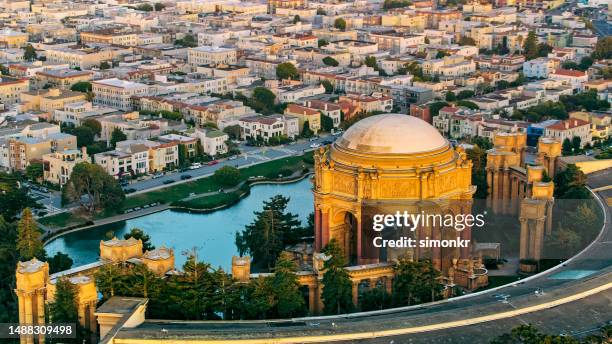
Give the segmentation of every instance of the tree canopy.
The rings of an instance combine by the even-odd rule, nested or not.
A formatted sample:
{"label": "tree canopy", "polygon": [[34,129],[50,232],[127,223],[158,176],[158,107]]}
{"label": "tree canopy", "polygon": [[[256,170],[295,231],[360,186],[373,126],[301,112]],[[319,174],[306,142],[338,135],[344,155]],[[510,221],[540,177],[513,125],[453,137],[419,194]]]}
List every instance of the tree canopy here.
{"label": "tree canopy", "polygon": [[279,64],[276,68],[276,75],[278,79],[298,79],[299,77],[299,73],[296,67],[292,63],[288,62],[286,62]]}
{"label": "tree canopy", "polygon": [[346,260],[338,243],[333,238],[322,251],[322,252],[331,257],[324,263],[323,287],[322,296],[324,307],[324,314],[339,314],[352,312],[354,308],[352,290],[352,283],[348,274],[344,267],[346,264]]}
{"label": "tree canopy", "polygon": [[334,22],[334,28],[338,29],[343,31],[346,30],[346,25],[347,27],[346,21],[342,18],[337,18]]}
{"label": "tree canopy", "polygon": [[214,172],[213,177],[214,181],[221,185],[226,186],[235,186],[240,182],[242,178],[240,170],[235,167],[231,166],[224,166]]}
{"label": "tree canopy", "polygon": [[111,176],[99,165],[86,162],[82,162],[75,165],[69,180],[62,190],[62,197],[68,201],[77,202],[85,209],[92,214],[101,209],[117,205],[122,202],[125,197],[124,193],[116,180]]}

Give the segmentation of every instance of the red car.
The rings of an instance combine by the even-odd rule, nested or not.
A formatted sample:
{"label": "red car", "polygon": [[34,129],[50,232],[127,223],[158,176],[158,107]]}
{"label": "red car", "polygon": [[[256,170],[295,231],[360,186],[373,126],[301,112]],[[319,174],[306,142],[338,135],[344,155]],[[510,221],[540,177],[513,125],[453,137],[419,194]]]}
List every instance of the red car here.
{"label": "red car", "polygon": [[207,163],[208,166],[212,166],[218,164],[219,162],[218,160],[214,160]]}

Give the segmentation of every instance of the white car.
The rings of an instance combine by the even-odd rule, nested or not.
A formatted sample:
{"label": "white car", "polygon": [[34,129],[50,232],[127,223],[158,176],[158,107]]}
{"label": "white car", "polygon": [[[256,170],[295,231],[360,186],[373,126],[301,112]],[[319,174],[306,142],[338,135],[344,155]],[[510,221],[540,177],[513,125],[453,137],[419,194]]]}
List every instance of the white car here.
{"label": "white car", "polygon": [[202,167],[202,164],[200,163],[194,163],[188,168],[191,169],[197,169]]}
{"label": "white car", "polygon": [[321,147],[321,144],[319,143],[312,143],[311,145],[310,143],[310,148],[316,148]]}

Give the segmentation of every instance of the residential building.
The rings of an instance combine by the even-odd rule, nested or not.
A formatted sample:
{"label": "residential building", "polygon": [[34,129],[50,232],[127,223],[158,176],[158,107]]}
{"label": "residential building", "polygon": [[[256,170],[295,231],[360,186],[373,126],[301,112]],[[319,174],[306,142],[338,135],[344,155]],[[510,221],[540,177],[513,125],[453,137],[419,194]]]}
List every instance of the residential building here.
{"label": "residential building", "polygon": [[198,139],[203,149],[203,153],[208,155],[214,157],[218,155],[227,153],[228,151],[227,141],[229,140],[229,135],[219,130],[212,129],[197,128],[193,136]]}
{"label": "residential building", "polygon": [[144,96],[149,95],[150,91],[149,86],[141,83],[122,80],[115,78],[93,81],[92,84],[92,90],[94,97],[93,104],[107,106],[126,111],[133,109],[133,97],[138,96]]}
{"label": "residential building", "polygon": [[560,64],[560,60],[553,58],[543,57],[538,58],[526,61],[523,64],[523,73],[525,77],[532,78],[548,78],[550,74],[554,71],[559,68]]}
{"label": "residential building", "polygon": [[584,86],[588,81],[588,76],[587,72],[578,71],[578,70],[557,69],[550,74],[550,78],[554,80],[564,80],[569,82],[569,83],[576,92],[584,90]]}
{"label": "residential building", "polygon": [[86,100],[86,93],[67,90],[63,90],[58,88],[51,88],[53,89],[25,92],[21,93],[21,111],[40,111],[50,114],[49,119],[54,111],[64,109],[65,105],[70,103],[79,102]]}
{"label": "residential building", "polygon": [[83,162],[90,162],[90,158],[85,147],[80,150],[74,149],[53,152],[42,156],[43,166],[43,177],[44,181],[61,186],[64,186],[68,181],[76,164]]}
{"label": "residential building", "polygon": [[562,142],[566,139],[572,141],[574,137],[580,138],[580,146],[581,148],[588,144],[592,144],[592,136],[590,123],[581,119],[575,118],[571,118],[566,120],[562,120],[550,125],[545,128],[545,136],[550,137]]}
{"label": "residential building", "polygon": [[215,65],[219,64],[228,65],[235,65],[237,62],[237,53],[236,49],[225,48],[209,46],[199,46],[201,47],[191,48],[188,51],[188,63],[195,69],[196,66],[205,65]]}
{"label": "residential building", "polygon": [[4,106],[9,106],[18,103],[20,100],[21,94],[29,90],[29,80],[25,79],[21,79],[8,77],[4,76],[0,76],[0,103],[4,104]]}
{"label": "residential building", "polygon": [[306,121],[310,130],[316,135],[321,129],[321,118],[322,114],[318,110],[292,103],[287,106],[284,113],[298,118],[299,122],[300,134],[302,133]]}

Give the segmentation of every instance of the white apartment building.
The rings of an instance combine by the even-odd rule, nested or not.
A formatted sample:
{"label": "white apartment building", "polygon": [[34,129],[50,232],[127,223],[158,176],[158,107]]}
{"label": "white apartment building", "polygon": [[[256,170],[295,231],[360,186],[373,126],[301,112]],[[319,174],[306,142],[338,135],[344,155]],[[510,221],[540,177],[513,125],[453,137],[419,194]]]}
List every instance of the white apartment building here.
{"label": "white apartment building", "polygon": [[523,73],[525,77],[532,78],[548,78],[553,71],[559,67],[560,61],[557,59],[544,57],[540,57],[532,60],[525,61],[523,64]]}
{"label": "white apartment building", "polygon": [[300,99],[314,96],[326,93],[325,92],[325,88],[320,84],[315,86],[294,86],[284,87],[276,89],[272,89],[272,92],[276,93],[278,102],[285,103],[296,102]]}
{"label": "white apartment building", "polygon": [[237,63],[237,53],[236,49],[218,47],[208,46],[199,46],[201,47],[190,48],[188,51],[188,64],[194,67],[200,65],[214,65],[218,64],[233,65]]}
{"label": "white apartment building", "polygon": [[571,140],[575,137],[579,137],[581,141],[580,145],[582,149],[586,145],[592,143],[591,124],[588,122],[580,119],[570,118],[570,119],[559,121],[546,127],[544,131],[544,136],[556,139],[562,142],[566,139]]}
{"label": "white apartment building", "polygon": [[224,154],[228,152],[228,148],[226,143],[229,138],[227,134],[219,130],[210,130],[198,128],[195,132],[193,136],[197,138],[200,142],[203,148],[204,153],[210,156],[215,156],[219,154]]}
{"label": "white apartment building", "polygon": [[127,174],[146,174],[149,170],[149,150],[147,146],[141,144],[137,145],[131,145],[123,150],[118,149],[111,151],[99,153],[94,155],[94,162],[99,165],[110,175],[117,178]]}
{"label": "white apartment building", "polygon": [[112,78],[92,82],[92,91],[94,95],[93,104],[107,106],[126,111],[132,110],[132,96],[144,96],[149,95],[150,91],[149,86],[141,83]]}
{"label": "white apartment building", "polygon": [[436,75],[446,77],[458,77],[473,74],[476,70],[476,63],[472,60],[467,60],[462,56],[449,56],[441,59],[437,59],[426,61],[422,64],[423,74]]}
{"label": "white apartment building", "polygon": [[585,72],[574,70],[558,69],[550,74],[550,79],[556,80],[567,81],[571,86],[574,91],[581,91],[584,89],[584,85],[588,82],[588,76],[587,72]]}
{"label": "white apartment building", "polygon": [[262,138],[266,143],[272,137],[276,137],[284,135],[290,138],[293,138],[299,134],[299,120],[296,116],[278,115],[274,115],[270,116],[253,116],[240,119],[239,124],[241,131],[241,140]]}

